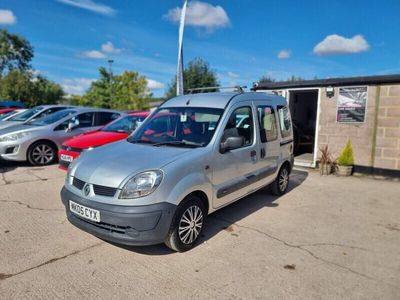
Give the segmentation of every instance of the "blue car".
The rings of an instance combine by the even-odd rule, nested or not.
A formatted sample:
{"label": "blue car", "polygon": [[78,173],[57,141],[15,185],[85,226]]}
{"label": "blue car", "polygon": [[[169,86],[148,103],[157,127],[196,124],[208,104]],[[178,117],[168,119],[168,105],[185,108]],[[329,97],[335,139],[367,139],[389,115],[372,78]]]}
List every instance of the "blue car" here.
{"label": "blue car", "polygon": [[0,101],[0,109],[3,108],[25,108],[24,104],[20,103],[22,102],[12,101]]}

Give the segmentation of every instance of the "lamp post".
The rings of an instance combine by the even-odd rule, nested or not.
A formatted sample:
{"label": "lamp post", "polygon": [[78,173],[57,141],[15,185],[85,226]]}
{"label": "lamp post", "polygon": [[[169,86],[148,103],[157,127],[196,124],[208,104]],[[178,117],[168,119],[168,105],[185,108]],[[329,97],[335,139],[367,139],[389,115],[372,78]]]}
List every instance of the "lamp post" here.
{"label": "lamp post", "polygon": [[109,90],[110,94],[110,105],[111,107],[112,97],[112,75],[113,77],[112,70],[112,65],[114,61],[115,60],[110,59],[108,60],[109,68],[109,86],[110,92]]}

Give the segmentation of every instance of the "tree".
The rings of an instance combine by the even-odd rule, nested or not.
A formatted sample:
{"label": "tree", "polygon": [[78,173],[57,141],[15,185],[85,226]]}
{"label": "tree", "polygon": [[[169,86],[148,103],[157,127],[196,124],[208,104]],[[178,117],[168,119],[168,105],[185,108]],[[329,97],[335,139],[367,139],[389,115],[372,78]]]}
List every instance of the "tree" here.
{"label": "tree", "polygon": [[269,83],[271,82],[275,82],[276,80],[270,76],[268,75],[264,75],[260,78],[259,82]]}
{"label": "tree", "polygon": [[24,71],[12,70],[6,75],[0,78],[0,98],[18,101],[22,101],[27,107],[44,104],[53,104],[58,102],[63,97],[64,93],[60,85],[51,81],[40,75],[35,77],[30,71]]}
{"label": "tree", "polygon": [[296,82],[306,80],[300,76],[297,76],[293,75],[287,79],[286,82]]}
{"label": "tree", "polygon": [[[196,88],[207,87],[220,86],[215,72],[210,69],[209,64],[200,58],[196,58],[188,63],[188,67],[184,69],[183,75],[185,92],[186,90]],[[168,99],[176,96],[176,75],[172,81],[166,93],[166,98]]]}
{"label": "tree", "polygon": [[24,38],[18,35],[12,34],[6,30],[2,29],[0,32],[0,76],[4,74],[7,69],[10,71],[17,69],[21,71],[30,69],[30,63],[34,55],[33,48],[29,42]]}
{"label": "tree", "polygon": [[30,106],[33,106],[45,104],[51,104],[58,103],[62,98],[65,94],[61,86],[58,84],[40,75],[33,79],[32,86],[33,84],[33,93],[31,96],[31,101],[27,100],[25,103]]}
{"label": "tree", "polygon": [[136,72],[130,71],[126,71],[120,75],[112,75],[103,67],[99,69],[99,80],[93,82],[87,92],[81,97],[73,97],[71,100],[72,103],[80,105],[125,110],[123,109],[140,110],[147,109],[149,105],[148,104],[152,96],[147,87],[147,81],[145,77]]}
{"label": "tree", "polygon": [[152,96],[147,87],[147,81],[145,77],[140,75],[136,72],[126,71],[115,78],[112,87],[112,91],[114,100],[112,101],[114,109],[122,109],[141,110],[149,108],[149,102]]}

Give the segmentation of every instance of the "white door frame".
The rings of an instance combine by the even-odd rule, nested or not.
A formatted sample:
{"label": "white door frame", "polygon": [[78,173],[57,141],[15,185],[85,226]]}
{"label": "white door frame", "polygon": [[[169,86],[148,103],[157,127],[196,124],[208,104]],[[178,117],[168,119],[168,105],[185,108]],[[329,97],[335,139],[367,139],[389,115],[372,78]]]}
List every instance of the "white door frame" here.
{"label": "white door frame", "polygon": [[315,91],[315,89],[318,93],[317,105],[316,122],[315,130],[314,145],[314,154],[313,158],[312,167],[315,168],[316,166],[317,157],[318,153],[318,134],[320,126],[319,124],[320,120],[320,110],[321,96],[322,88],[320,87],[312,87],[308,88],[295,88],[285,89],[285,95],[288,105],[290,105],[290,92],[297,91],[301,91],[308,90]]}

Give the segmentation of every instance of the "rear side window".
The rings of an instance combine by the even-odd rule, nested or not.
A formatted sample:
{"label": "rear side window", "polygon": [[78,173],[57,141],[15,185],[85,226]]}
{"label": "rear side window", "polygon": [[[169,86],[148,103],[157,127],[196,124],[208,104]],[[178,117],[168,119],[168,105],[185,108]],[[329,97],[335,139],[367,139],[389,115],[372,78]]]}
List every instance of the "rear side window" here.
{"label": "rear side window", "polygon": [[105,125],[118,118],[119,116],[120,118],[120,114],[111,112],[99,112],[98,114],[97,112],[97,117],[95,122],[95,126],[101,126]]}
{"label": "rear side window", "polygon": [[263,143],[273,141],[277,139],[278,135],[277,125],[275,113],[273,107],[269,106],[258,106],[257,110],[260,128],[260,134],[261,142]]}
{"label": "rear side window", "polygon": [[83,113],[79,115],[76,117],[79,121],[79,128],[84,128],[91,127],[93,126],[93,122],[94,114],[93,112],[86,112],[88,113]]}
{"label": "rear side window", "polygon": [[288,137],[291,135],[292,131],[292,126],[290,118],[290,114],[288,109],[287,106],[278,106],[277,111],[278,109],[279,122],[281,133],[282,138]]}

